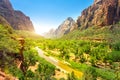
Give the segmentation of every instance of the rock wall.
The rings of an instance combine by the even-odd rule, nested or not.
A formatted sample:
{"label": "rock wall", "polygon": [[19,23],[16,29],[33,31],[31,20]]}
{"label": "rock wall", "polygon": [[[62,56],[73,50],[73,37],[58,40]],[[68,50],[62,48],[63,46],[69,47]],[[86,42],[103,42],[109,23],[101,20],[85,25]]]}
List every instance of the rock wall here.
{"label": "rock wall", "polygon": [[90,27],[94,25],[95,26],[100,26],[100,27],[113,24],[119,21],[120,19],[120,0],[94,0],[94,1],[93,5],[89,7],[83,11],[81,16],[78,18],[77,23],[79,27],[80,25],[83,29],[87,29],[85,28]]}
{"label": "rock wall", "polygon": [[0,16],[4,17],[7,21],[13,28],[17,30],[21,30],[34,31],[34,28],[32,23],[29,17],[24,15],[21,11],[18,11],[14,10],[9,0],[0,0]]}

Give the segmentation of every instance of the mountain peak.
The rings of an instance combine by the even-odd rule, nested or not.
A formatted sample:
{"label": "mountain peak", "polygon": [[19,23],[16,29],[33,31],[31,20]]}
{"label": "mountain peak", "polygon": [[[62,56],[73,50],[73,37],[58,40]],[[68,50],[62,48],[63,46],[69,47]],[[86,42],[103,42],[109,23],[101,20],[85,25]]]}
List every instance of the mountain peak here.
{"label": "mountain peak", "polygon": [[9,0],[0,0],[0,8],[4,8],[2,9],[6,8],[5,9],[13,10],[13,8]]}
{"label": "mountain peak", "polygon": [[68,17],[66,20],[70,21],[74,21],[72,17]]}
{"label": "mountain peak", "polygon": [[48,38],[52,38],[56,37],[57,38],[61,37],[66,34],[76,29],[77,29],[78,26],[77,25],[75,21],[70,17],[69,17],[64,21],[63,22],[63,23],[59,25],[59,27],[55,30],[51,29],[47,34],[46,32],[44,36]]}
{"label": "mountain peak", "polygon": [[10,25],[11,26],[15,29],[20,30],[34,31],[34,28],[32,22],[31,22],[29,17],[24,14],[20,11],[18,11],[14,10],[9,0],[0,0],[0,16],[2,16]]}
{"label": "mountain peak", "polygon": [[68,17],[55,31],[55,33],[56,37],[60,37],[63,36],[63,35],[68,33],[74,30],[75,29],[77,29],[77,25],[75,21],[70,17]]}

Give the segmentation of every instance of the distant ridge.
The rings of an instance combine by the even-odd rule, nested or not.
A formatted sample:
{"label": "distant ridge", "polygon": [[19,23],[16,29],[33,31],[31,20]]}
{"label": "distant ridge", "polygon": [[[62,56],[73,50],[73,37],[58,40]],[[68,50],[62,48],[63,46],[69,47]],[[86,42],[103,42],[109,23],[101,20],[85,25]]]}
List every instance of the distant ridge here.
{"label": "distant ridge", "polygon": [[52,38],[59,38],[68,33],[76,29],[77,29],[77,25],[75,21],[70,17],[69,17],[64,21],[63,22],[60,26],[59,24],[59,27],[55,30],[53,30],[53,29],[49,31],[49,32],[45,34],[45,37]]}

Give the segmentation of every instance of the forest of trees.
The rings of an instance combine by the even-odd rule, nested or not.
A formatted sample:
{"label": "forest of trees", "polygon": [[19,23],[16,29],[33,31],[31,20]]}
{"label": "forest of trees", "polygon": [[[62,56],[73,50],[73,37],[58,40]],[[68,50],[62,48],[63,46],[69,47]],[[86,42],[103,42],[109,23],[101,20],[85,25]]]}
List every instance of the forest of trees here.
{"label": "forest of trees", "polygon": [[[116,42],[108,44],[110,43],[106,42],[96,42],[88,40],[85,41],[81,40],[60,40],[62,39],[54,40],[49,40],[51,39],[46,40],[42,39],[37,41],[39,47],[46,51],[48,54],[58,58],[59,59],[63,59],[68,62],[71,63],[71,67],[72,67],[79,70],[84,72],[85,74],[85,80],[89,80],[89,79],[90,76],[92,80],[94,78],[96,80],[98,78],[110,80],[110,79],[114,80],[118,80],[116,78],[117,75],[120,75],[120,73],[119,69],[120,63],[119,64],[120,58],[120,42]],[[59,54],[54,53],[53,51],[57,51]],[[71,59],[74,55],[74,59],[71,60]],[[116,72],[119,73],[119,74],[116,74]],[[100,73],[102,72],[103,74]],[[118,79],[120,78],[119,76]],[[71,55],[72,53],[72,57]],[[86,79],[87,77],[88,79]]]}

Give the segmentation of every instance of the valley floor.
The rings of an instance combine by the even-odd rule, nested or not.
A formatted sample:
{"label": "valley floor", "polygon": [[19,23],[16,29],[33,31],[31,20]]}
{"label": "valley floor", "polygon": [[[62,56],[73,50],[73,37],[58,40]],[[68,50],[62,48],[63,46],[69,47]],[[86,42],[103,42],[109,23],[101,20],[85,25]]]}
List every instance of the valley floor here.
{"label": "valley floor", "polygon": [[[63,74],[65,75],[61,75],[61,77],[60,76],[58,77],[57,76],[59,75],[55,75],[58,80],[58,78],[64,78],[66,79],[68,77],[66,77],[69,72],[69,74],[73,72],[74,72],[75,75],[79,78],[81,78],[83,75],[83,73],[68,66],[71,64],[68,65],[68,62],[64,62],[54,58],[55,57],[50,56],[46,56],[42,50],[40,48],[36,47],[37,50],[40,57],[44,58],[46,60],[56,66],[56,68],[60,69],[61,74]],[[60,73],[58,71],[55,72]]]}

